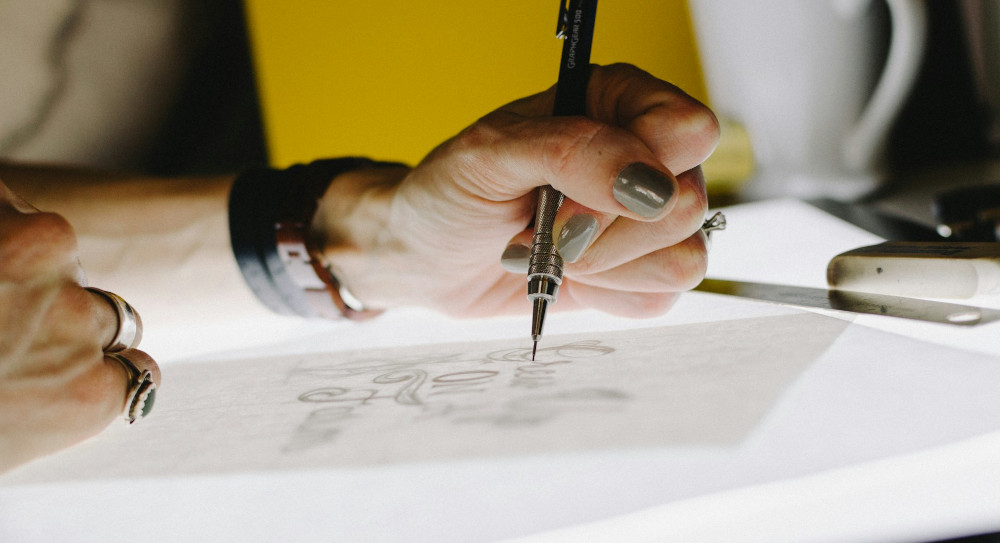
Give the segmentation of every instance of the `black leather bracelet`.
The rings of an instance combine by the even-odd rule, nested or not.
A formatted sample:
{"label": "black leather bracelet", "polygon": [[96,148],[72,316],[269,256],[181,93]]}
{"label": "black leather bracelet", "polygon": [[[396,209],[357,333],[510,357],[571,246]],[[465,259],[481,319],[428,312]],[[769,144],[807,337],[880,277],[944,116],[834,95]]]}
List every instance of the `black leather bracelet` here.
{"label": "black leather bracelet", "polygon": [[264,169],[249,171],[237,177],[232,186],[229,201],[229,221],[231,242],[236,260],[247,284],[261,302],[277,313],[300,316],[334,318],[342,316],[357,319],[368,318],[376,313],[346,304],[340,291],[341,287],[329,266],[323,262],[319,249],[311,246],[307,232],[319,201],[334,178],[343,173],[383,165],[366,158],[349,157],[316,161],[307,165],[296,165],[284,170]]}

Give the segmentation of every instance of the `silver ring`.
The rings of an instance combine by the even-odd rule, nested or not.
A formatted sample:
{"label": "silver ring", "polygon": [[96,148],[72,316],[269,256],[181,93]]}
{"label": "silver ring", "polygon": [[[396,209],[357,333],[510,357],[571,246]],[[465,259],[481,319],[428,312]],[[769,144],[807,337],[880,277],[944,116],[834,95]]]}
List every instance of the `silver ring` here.
{"label": "silver ring", "polygon": [[118,319],[118,328],[114,337],[103,349],[105,353],[118,352],[126,349],[135,348],[141,341],[143,332],[141,318],[131,305],[118,295],[111,292],[92,287],[86,287],[86,289],[97,294],[101,295],[113,305],[116,311]]}
{"label": "silver ring", "polygon": [[123,419],[130,424],[147,416],[151,411],[155,401],[156,391],[156,386],[152,378],[152,373],[148,370],[141,371],[126,357],[120,353],[114,352],[106,355],[122,364],[129,375],[129,380],[125,405],[123,412]]}
{"label": "silver ring", "polygon": [[720,230],[725,230],[726,226],[726,216],[721,212],[717,212],[711,217],[703,222],[701,230],[707,234],[709,234],[713,231]]}

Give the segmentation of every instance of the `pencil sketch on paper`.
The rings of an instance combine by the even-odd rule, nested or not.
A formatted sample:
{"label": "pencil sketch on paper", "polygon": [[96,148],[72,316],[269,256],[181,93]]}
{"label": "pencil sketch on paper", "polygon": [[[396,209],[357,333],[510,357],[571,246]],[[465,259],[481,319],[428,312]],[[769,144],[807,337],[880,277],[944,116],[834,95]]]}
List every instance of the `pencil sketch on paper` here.
{"label": "pencil sketch on paper", "polygon": [[[553,420],[566,411],[581,412],[615,409],[620,403],[628,401],[629,395],[621,389],[589,385],[569,388],[558,388],[561,369],[581,360],[603,357],[613,354],[616,350],[596,340],[583,340],[540,350],[533,362],[530,349],[519,348],[489,352],[479,357],[471,357],[456,353],[442,355],[364,358],[293,368],[288,377],[289,382],[323,382],[324,386],[311,388],[298,395],[299,402],[316,405],[296,429],[284,450],[289,452],[332,443],[347,424],[364,424],[363,419],[370,413],[378,413],[378,407],[396,406],[395,417],[404,417],[416,424],[434,419],[458,425],[482,424],[500,427],[535,426]],[[532,393],[510,396],[494,393],[503,388]],[[495,400],[499,397],[508,398],[500,403]]]}
{"label": "pencil sketch on paper", "polygon": [[[799,373],[822,354],[847,325],[844,321],[810,314],[775,316],[549,338],[532,363],[529,348],[512,348],[509,341],[474,342],[284,356],[200,364],[176,364],[164,368],[164,381],[154,418],[127,431],[113,428],[79,447],[29,466],[19,474],[20,480],[66,480],[84,477],[123,477],[368,465],[453,459],[647,447],[698,446],[731,447],[748,435]],[[119,462],[120,450],[130,450],[131,462]]]}

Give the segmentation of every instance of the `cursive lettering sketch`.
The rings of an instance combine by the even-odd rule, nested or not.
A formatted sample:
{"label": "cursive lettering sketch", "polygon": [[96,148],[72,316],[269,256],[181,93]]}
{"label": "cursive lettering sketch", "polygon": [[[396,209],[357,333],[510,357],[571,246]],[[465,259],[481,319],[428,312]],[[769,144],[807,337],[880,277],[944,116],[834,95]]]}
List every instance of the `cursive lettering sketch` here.
{"label": "cursive lettering sketch", "polygon": [[585,340],[541,349],[533,362],[530,349],[521,348],[490,352],[480,357],[470,357],[457,354],[429,357],[364,358],[320,365],[309,364],[292,370],[287,378],[288,383],[306,382],[314,386],[298,395],[299,402],[319,405],[308,412],[290,437],[283,450],[290,453],[334,444],[349,426],[366,425],[366,418],[392,410],[392,416],[416,424],[436,420],[456,425],[489,425],[500,427],[540,425],[558,418],[563,413],[614,409],[630,398],[624,391],[611,388],[585,386],[546,391],[557,387],[561,367],[571,366],[576,360],[595,359],[613,354],[616,350],[596,340]]}
{"label": "cursive lettering sketch", "polygon": [[[786,386],[834,340],[847,323],[809,314],[791,315],[547,338],[532,363],[528,346],[510,340],[323,353],[166,366],[155,413],[146,424],[112,429],[73,450],[33,464],[20,472],[21,480],[66,480],[83,477],[145,477],[160,474],[206,473],[364,465],[619,448],[686,446],[732,447],[749,433]],[[121,462],[121,450],[129,450],[130,462]]]}

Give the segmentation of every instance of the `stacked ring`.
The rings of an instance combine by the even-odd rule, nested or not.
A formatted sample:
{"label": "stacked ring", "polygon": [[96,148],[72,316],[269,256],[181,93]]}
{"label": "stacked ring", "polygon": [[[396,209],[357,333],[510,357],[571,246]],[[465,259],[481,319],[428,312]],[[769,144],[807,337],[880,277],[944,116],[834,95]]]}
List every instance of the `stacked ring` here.
{"label": "stacked ring", "polygon": [[119,352],[106,353],[106,355],[122,364],[129,376],[129,381],[123,415],[124,420],[131,424],[147,416],[151,411],[154,404],[156,393],[156,385],[149,370],[140,371],[133,362]]}
{"label": "stacked ring", "polygon": [[705,220],[701,228],[702,231],[709,235],[714,231],[719,230],[726,230],[726,216],[721,212],[716,212],[713,216]]}
{"label": "stacked ring", "polygon": [[136,348],[142,339],[142,321],[138,314],[131,305],[118,295],[111,292],[92,287],[86,287],[86,289],[107,299],[115,309],[118,317],[118,329],[111,341],[103,349],[106,353],[117,352],[127,349]]}
{"label": "stacked ring", "polygon": [[128,380],[123,418],[130,424],[147,416],[153,407],[156,393],[156,386],[150,370],[141,370],[121,352],[136,348],[142,339],[143,328],[140,316],[131,305],[118,295],[111,292],[92,287],[86,287],[87,290],[103,297],[114,307],[117,315],[117,329],[115,335],[103,349],[106,356],[119,362],[125,369],[128,375]]}

